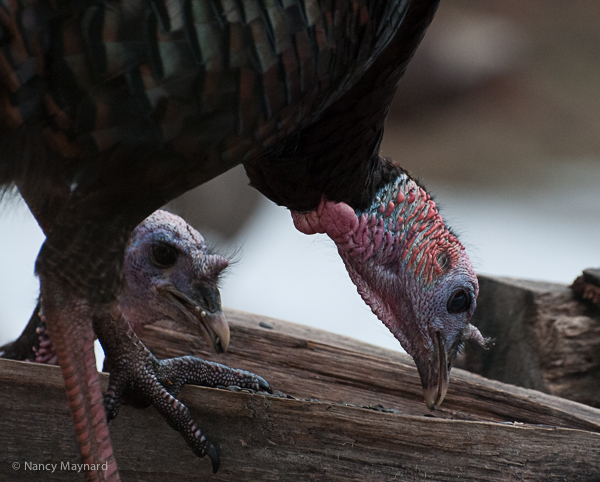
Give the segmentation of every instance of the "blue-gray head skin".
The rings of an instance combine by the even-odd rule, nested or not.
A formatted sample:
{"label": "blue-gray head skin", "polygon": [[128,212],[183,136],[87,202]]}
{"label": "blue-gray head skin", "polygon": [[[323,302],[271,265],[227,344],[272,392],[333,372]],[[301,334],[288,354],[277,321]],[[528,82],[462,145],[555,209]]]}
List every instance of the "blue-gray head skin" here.
{"label": "blue-gray head skin", "polygon": [[[145,325],[163,319],[172,319],[192,332],[198,332],[216,352],[226,351],[229,341],[229,328],[221,309],[220,296],[217,286],[219,275],[229,264],[225,258],[210,253],[201,235],[179,217],[164,211],[157,211],[134,229],[126,249],[123,275],[126,280],[123,292],[119,298],[119,309],[127,318],[133,329],[137,332]],[[46,364],[57,364],[57,355],[54,346],[49,337],[43,314],[34,313],[27,327],[17,341],[0,348],[0,356]]]}
{"label": "blue-gray head skin", "polygon": [[131,235],[125,254],[123,275],[125,280],[123,293],[119,298],[119,308],[131,324],[134,331],[138,331],[143,325],[166,319],[174,320],[193,332],[197,332],[218,353],[226,351],[230,338],[229,327],[222,311],[218,283],[219,275],[228,265],[228,260],[216,254],[211,254],[202,235],[178,216],[159,209],[138,225]]}
{"label": "blue-gray head skin", "polygon": [[426,405],[432,410],[441,404],[447,391],[450,370],[460,346],[470,339],[484,345],[484,339],[470,321],[476,306],[478,283],[470,261],[462,244],[446,227],[433,200],[418,183],[403,171],[378,192],[369,208],[363,211],[355,210],[347,204],[329,201],[324,197],[317,210],[306,213],[293,212],[295,226],[305,234],[326,233],[336,242],[339,252],[360,295],[400,342],[416,363],[421,378]]}

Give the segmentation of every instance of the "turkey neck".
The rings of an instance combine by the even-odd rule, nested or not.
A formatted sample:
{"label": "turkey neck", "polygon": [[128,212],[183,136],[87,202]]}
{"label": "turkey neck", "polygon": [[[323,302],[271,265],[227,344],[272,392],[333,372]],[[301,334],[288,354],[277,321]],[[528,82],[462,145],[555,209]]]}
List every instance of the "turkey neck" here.
{"label": "turkey neck", "polygon": [[422,302],[452,268],[457,266],[464,255],[464,249],[456,237],[447,229],[431,196],[413,179],[405,172],[399,171],[389,181],[376,192],[367,208],[353,208],[348,203],[331,201],[324,196],[316,209],[305,213],[293,211],[292,216],[297,229],[305,234],[326,233],[335,243],[347,270],[360,295],[411,355],[415,356],[419,341],[405,336],[412,331],[407,327],[408,320],[415,320],[414,307],[417,302]]}
{"label": "turkey neck", "polygon": [[451,266],[455,265],[463,247],[458,240],[446,227],[435,203],[429,194],[405,172],[399,170],[389,181],[376,192],[368,208],[356,209],[343,202],[339,203],[323,197],[317,209],[306,213],[292,212],[296,228],[306,234],[325,233],[335,242],[346,265],[351,265],[361,272],[361,266],[374,265],[400,275],[410,272],[414,278],[426,285],[431,285]]}

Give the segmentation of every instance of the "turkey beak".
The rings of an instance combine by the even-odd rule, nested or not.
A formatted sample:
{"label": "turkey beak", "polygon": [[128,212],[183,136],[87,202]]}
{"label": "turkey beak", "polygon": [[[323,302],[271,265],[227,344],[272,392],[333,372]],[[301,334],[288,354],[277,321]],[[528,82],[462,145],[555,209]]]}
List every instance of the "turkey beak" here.
{"label": "turkey beak", "polygon": [[200,313],[200,333],[202,337],[213,349],[217,353],[222,353],[226,351],[228,347],[230,339],[230,332],[228,323],[226,318],[222,311],[218,311],[214,313],[201,310]]}
{"label": "turkey beak", "polygon": [[183,322],[191,329],[198,330],[200,335],[213,350],[218,353],[222,353],[227,350],[230,339],[229,325],[223,313],[220,309],[214,312],[210,312],[187,295],[173,286],[169,285],[164,287],[158,288],[171,302],[179,311],[183,317]]}
{"label": "turkey beak", "polygon": [[434,410],[442,403],[447,392],[449,381],[449,369],[448,356],[443,338],[440,332],[436,332],[432,338],[433,344],[433,349],[424,357],[419,359],[415,358],[415,362],[417,366],[421,379],[425,402],[429,409]]}

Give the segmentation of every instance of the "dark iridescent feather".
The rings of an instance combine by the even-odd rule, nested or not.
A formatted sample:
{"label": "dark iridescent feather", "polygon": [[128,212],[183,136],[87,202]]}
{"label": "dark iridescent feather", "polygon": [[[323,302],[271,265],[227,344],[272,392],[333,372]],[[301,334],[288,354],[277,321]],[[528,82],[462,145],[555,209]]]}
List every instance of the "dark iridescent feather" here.
{"label": "dark iridescent feather", "polygon": [[110,320],[110,307],[121,288],[121,267],[126,240],[134,227],[153,211],[184,192],[243,162],[253,185],[271,199],[296,211],[315,210],[323,197],[359,208],[367,206],[380,186],[398,173],[398,168],[378,155],[385,117],[399,79],[432,17],[439,0],[368,0],[346,1],[296,0],[111,0],[33,0],[0,3],[0,186],[17,186],[48,235],[36,263],[49,327],[63,370],[72,410],[86,412],[75,420],[79,440],[86,453],[85,464],[109,461],[110,471],[117,474],[102,410],[97,402],[101,395],[89,342],[93,325],[102,343],[122,335]]}

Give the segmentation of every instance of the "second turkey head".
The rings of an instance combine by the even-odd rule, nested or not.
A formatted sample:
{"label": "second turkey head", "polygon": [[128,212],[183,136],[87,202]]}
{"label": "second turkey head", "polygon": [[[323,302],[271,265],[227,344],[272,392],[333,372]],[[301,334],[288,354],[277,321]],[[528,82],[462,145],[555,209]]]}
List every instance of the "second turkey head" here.
{"label": "second turkey head", "polygon": [[216,254],[211,254],[201,234],[178,216],[160,210],[155,212],[136,227],[131,236],[126,250],[124,267],[125,288],[119,299],[119,308],[136,332],[143,325],[165,319],[174,320],[192,332],[197,332],[218,354],[226,350],[230,339],[229,326],[222,311],[218,280],[221,273],[228,265],[228,260]]}

